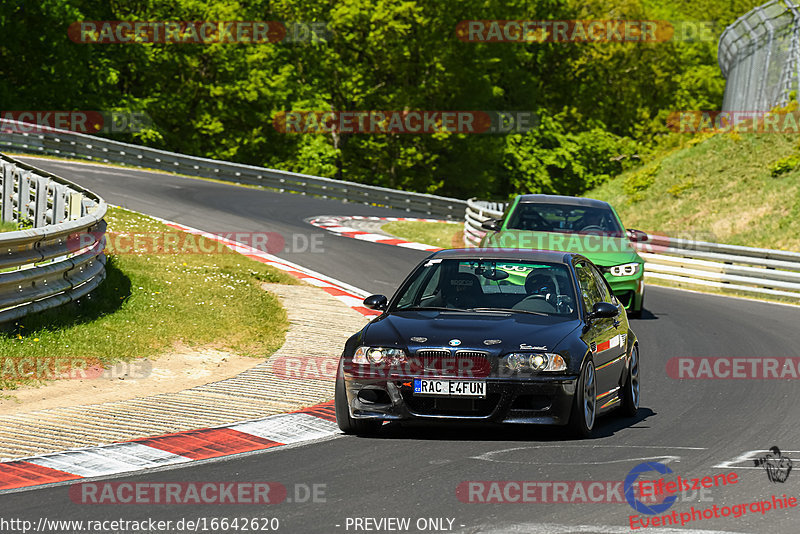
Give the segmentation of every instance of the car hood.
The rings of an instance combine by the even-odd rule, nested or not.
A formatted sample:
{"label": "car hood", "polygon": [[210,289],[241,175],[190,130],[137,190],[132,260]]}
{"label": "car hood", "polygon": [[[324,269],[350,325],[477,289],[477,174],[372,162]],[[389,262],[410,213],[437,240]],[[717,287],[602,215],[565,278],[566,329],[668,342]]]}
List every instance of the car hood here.
{"label": "car hood", "polygon": [[[487,350],[491,352],[531,348],[535,350],[555,350],[559,342],[582,324],[576,319],[556,320],[552,318],[520,313],[497,312],[474,313],[449,311],[396,311],[378,318],[368,325],[362,341],[364,345],[379,346],[403,346],[412,351],[426,347],[438,347]],[[452,345],[451,340],[459,340],[458,345]]]}
{"label": "car hood", "polygon": [[493,248],[516,248],[545,250],[569,252],[581,254],[597,265],[602,266],[610,266],[633,262],[643,262],[627,238],[620,238],[588,234],[578,234],[547,232],[540,232],[521,230],[505,230],[488,234],[481,246]]}

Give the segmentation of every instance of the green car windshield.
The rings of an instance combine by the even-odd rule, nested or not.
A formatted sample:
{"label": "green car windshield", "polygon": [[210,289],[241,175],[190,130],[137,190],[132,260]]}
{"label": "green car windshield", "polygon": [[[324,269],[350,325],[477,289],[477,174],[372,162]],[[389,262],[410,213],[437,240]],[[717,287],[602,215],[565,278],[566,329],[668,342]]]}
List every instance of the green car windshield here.
{"label": "green car windshield", "polygon": [[510,216],[505,229],[510,229],[547,232],[557,232],[604,235],[611,237],[623,237],[624,232],[612,210],[607,208],[558,204],[528,203],[519,203]]}
{"label": "green car windshield", "polygon": [[404,285],[394,306],[393,310],[428,309],[469,310],[502,310],[539,315],[576,318],[576,310],[574,289],[567,266],[560,264],[532,263],[515,261],[482,260],[431,259],[424,263]]}

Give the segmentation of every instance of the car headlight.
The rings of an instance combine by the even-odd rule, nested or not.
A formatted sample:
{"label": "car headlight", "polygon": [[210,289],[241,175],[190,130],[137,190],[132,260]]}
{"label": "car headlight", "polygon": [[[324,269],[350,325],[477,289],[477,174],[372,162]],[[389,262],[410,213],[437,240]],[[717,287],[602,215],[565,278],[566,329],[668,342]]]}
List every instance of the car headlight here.
{"label": "car headlight", "polygon": [[505,357],[505,365],[508,370],[512,372],[526,371],[533,372],[562,371],[566,369],[566,364],[562,356],[552,353],[512,353]]}
{"label": "car headlight", "polygon": [[508,369],[514,372],[520,371],[525,366],[527,359],[527,355],[523,354],[514,353],[508,355],[506,359],[506,365]]}
{"label": "car headlight", "polygon": [[548,363],[548,359],[546,355],[542,354],[531,354],[528,359],[528,366],[534,371],[541,371],[546,368]]}
{"label": "car headlight", "polygon": [[621,277],[624,276],[631,276],[637,274],[641,265],[637,262],[631,262],[633,263],[628,263],[614,266],[609,269],[612,275]]}
{"label": "car headlight", "polygon": [[379,364],[401,362],[406,360],[406,352],[402,349],[394,348],[376,347],[360,346],[355,351],[353,359],[353,363],[365,365],[374,365]]}

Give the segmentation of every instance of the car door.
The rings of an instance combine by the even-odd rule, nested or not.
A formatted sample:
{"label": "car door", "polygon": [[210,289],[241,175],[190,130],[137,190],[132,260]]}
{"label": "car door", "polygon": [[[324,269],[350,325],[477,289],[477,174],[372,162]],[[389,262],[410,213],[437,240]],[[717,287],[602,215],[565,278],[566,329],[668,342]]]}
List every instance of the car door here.
{"label": "car door", "polygon": [[[618,318],[599,318],[588,322],[589,326],[583,337],[585,341],[591,348],[596,370],[598,405],[601,408],[606,398],[613,398],[617,385],[612,373],[619,363],[618,331],[615,323]],[[596,303],[603,301],[607,291],[605,284],[600,285],[595,273],[596,269],[586,261],[580,261],[575,266],[578,282],[586,316],[590,313]]]}
{"label": "car door", "polygon": [[627,326],[621,303],[615,297],[603,275],[594,265],[589,265],[596,281],[603,300],[616,306],[620,312],[618,316],[606,320],[611,322],[610,337],[607,348],[603,345],[598,347],[598,353],[603,348],[608,354],[606,366],[598,371],[598,384],[607,383],[602,392],[598,392],[598,399],[601,408],[615,403],[615,393],[618,393],[621,383],[620,379],[625,368],[626,338]]}

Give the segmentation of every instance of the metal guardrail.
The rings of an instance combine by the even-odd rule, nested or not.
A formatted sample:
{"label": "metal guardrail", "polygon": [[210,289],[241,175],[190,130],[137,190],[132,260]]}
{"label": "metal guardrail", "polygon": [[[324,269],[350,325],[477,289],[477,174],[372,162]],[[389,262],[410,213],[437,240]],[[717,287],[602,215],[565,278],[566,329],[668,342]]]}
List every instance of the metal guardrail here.
{"label": "metal guardrail", "polygon": [[0,323],[17,319],[25,315],[61,305],[79,299],[94,289],[105,277],[105,264],[104,247],[106,203],[103,199],[78,185],[0,154],[0,216],[4,222],[23,222],[33,226],[29,229],[0,233]]}
{"label": "metal guardrail", "polygon": [[446,197],[398,190],[260,167],[185,155],[42,126],[38,126],[0,119],[0,147],[19,152],[85,159],[103,163],[121,164],[176,173],[185,175],[259,186],[275,190],[382,206],[422,214],[450,219],[461,219],[467,201]]}
{"label": "metal guardrail", "polygon": [[[485,219],[501,217],[505,204],[473,200],[466,201],[439,196],[407,192],[283,171],[184,155],[37,125],[35,133],[23,131],[32,127],[0,118],[0,147],[23,152],[71,157],[107,163],[116,163],[232,182],[257,185],[276,190],[378,205],[452,219],[464,217],[464,238],[466,246],[477,246],[485,234],[480,225]],[[634,244],[646,262],[646,277],[709,287],[718,287],[759,294],[800,298],[800,253],[677,239],[660,236],[650,236],[649,242]],[[62,191],[47,201],[47,209],[41,210],[41,200],[24,202],[24,218],[52,224],[68,204],[70,214],[74,208]],[[86,197],[97,202],[95,226],[88,224],[83,228],[99,228],[106,208],[102,200],[82,188],[41,171],[35,171],[84,194],[80,213],[85,217]],[[53,255],[38,257],[33,247],[20,245],[20,251],[7,250],[9,256],[27,257],[28,263],[52,259]],[[12,316],[4,310],[3,276],[8,273],[0,273],[0,322]],[[13,187],[18,198],[26,198],[35,187],[21,185]],[[64,251],[63,246],[40,239],[36,248]],[[3,185],[2,208],[7,214],[6,204],[14,196],[7,193]],[[43,297],[28,299],[26,306],[43,306]],[[104,259],[95,246],[88,254],[102,264]],[[0,269],[20,265],[8,263],[0,256]],[[13,232],[0,240],[0,254],[5,242]],[[17,168],[33,170],[16,161]],[[77,283],[69,292],[76,296]]]}
{"label": "metal guardrail", "polygon": [[469,199],[465,210],[464,239],[465,246],[470,247],[478,246],[487,232],[480,227],[482,222],[489,219],[500,219],[503,215],[506,204]]}
{"label": "metal guardrail", "polygon": [[[776,250],[681,239],[649,234],[646,242],[632,243],[645,261],[645,278],[677,282],[702,287],[711,287],[755,294],[794,298],[800,300],[800,252]],[[469,199],[465,213],[464,234],[465,247],[477,247],[486,232],[479,224],[488,219],[502,217],[505,205]]]}

